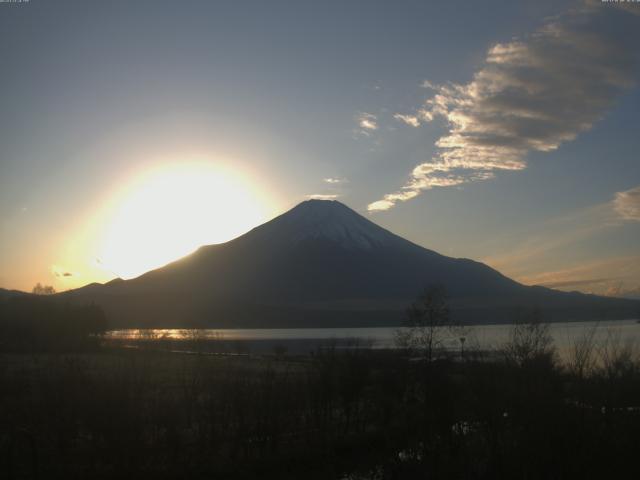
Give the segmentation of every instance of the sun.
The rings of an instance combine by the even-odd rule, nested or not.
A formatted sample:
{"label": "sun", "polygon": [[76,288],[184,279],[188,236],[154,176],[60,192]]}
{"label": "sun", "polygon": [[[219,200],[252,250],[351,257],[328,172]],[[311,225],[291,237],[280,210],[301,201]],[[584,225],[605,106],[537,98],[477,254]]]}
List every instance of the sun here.
{"label": "sun", "polygon": [[195,162],[170,165],[148,171],[138,176],[118,193],[111,209],[104,239],[97,258],[100,267],[122,278],[132,278],[152,269],[159,267],[190,253],[202,245],[225,242],[245,232],[266,220],[269,210],[264,200],[246,178],[232,171],[207,162]]}

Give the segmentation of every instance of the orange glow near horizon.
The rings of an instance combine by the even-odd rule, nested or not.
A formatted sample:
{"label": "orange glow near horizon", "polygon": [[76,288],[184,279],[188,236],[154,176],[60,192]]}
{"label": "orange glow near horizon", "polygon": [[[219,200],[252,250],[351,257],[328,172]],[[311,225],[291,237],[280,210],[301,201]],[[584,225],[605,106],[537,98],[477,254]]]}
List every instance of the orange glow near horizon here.
{"label": "orange glow near horizon", "polygon": [[157,268],[192,252],[200,246],[228,241],[267,220],[272,208],[246,177],[230,169],[206,162],[170,164],[144,172],[115,194],[107,210],[104,222],[105,234],[97,250],[96,263],[99,268],[123,278],[132,278],[152,269]]}

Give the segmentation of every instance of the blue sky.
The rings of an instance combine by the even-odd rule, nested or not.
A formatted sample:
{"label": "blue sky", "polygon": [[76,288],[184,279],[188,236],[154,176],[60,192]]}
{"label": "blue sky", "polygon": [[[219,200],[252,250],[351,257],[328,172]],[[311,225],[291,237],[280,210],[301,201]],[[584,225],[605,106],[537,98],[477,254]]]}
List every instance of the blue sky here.
{"label": "blue sky", "polygon": [[[482,260],[521,281],[605,294],[640,294],[640,217],[639,106],[637,39],[640,6],[576,2],[375,2],[113,1],[35,1],[0,4],[0,218],[0,287],[28,289],[39,280],[61,290],[125,273],[102,262],[101,237],[117,238],[118,249],[127,249],[127,238],[144,238],[141,231],[113,232],[113,211],[131,210],[131,186],[159,166],[197,160],[236,173],[249,187],[251,199],[221,193],[211,202],[257,204],[261,215],[246,215],[246,229],[313,195],[333,196],[394,232],[444,254]],[[231,237],[244,227],[228,230],[210,203],[187,205],[190,217],[216,225]],[[211,230],[189,240],[207,244],[228,239]],[[139,229],[154,213],[140,210]],[[140,242],[121,258],[139,255]]]}

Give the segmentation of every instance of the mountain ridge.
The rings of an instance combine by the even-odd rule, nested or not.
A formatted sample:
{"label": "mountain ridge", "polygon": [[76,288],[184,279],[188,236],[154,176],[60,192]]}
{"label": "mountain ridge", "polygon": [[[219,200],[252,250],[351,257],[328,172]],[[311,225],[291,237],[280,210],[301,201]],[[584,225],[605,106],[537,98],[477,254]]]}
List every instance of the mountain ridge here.
{"label": "mountain ridge", "polygon": [[106,285],[85,287],[61,295],[67,299],[91,301],[102,305],[114,323],[129,326],[168,325],[241,326],[339,326],[396,324],[401,320],[403,308],[429,284],[443,284],[449,294],[454,315],[463,321],[486,323],[513,319],[515,309],[539,307],[553,320],[598,315],[619,318],[628,314],[637,305],[621,300],[575,294],[522,285],[488,266],[470,259],[448,257],[413,243],[379,226],[337,201],[309,200],[228,242],[204,246],[187,256],[130,280],[113,281]]}

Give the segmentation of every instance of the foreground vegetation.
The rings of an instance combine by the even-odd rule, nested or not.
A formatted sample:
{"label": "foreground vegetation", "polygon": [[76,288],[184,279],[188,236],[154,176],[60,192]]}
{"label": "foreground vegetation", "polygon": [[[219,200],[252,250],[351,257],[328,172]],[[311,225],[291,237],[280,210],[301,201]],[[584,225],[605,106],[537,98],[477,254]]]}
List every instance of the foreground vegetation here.
{"label": "foreground vegetation", "polygon": [[[595,330],[585,332],[560,364],[546,326],[535,315],[514,326],[510,340],[499,351],[483,352],[465,346],[464,328],[451,324],[443,292],[431,288],[410,307],[406,328],[398,331],[396,350],[375,350],[362,345],[328,344],[308,355],[288,355],[286,348],[275,344],[270,355],[251,353],[252,343],[206,339],[198,330],[191,330],[181,341],[142,335],[135,341],[104,340],[106,321],[98,307],[73,307],[41,298],[15,298],[0,305],[0,477],[9,479],[36,478],[116,478],[341,479],[508,479],[638,478],[637,443],[640,432],[640,362],[633,347],[612,336],[599,346],[594,343]],[[444,330],[460,340],[460,351],[444,350]]]}
{"label": "foreground vegetation", "polygon": [[350,479],[481,478],[634,478],[637,473],[637,443],[640,424],[640,366],[631,349],[614,340],[597,348],[587,337],[576,345],[570,363],[559,366],[542,325],[521,326],[505,349],[491,356],[467,351],[464,358],[447,358],[441,352],[430,360],[405,350],[381,351],[355,347],[339,352],[329,345],[309,356],[288,357],[284,354],[258,357],[171,354],[155,351],[104,348],[94,353],[4,354],[0,360],[0,475],[4,478],[321,478]]}
{"label": "foreground vegetation", "polygon": [[99,348],[102,334],[107,330],[108,324],[102,309],[95,305],[75,305],[58,301],[46,295],[20,295],[0,301],[0,352],[24,353],[33,352],[64,352],[95,351]]}

